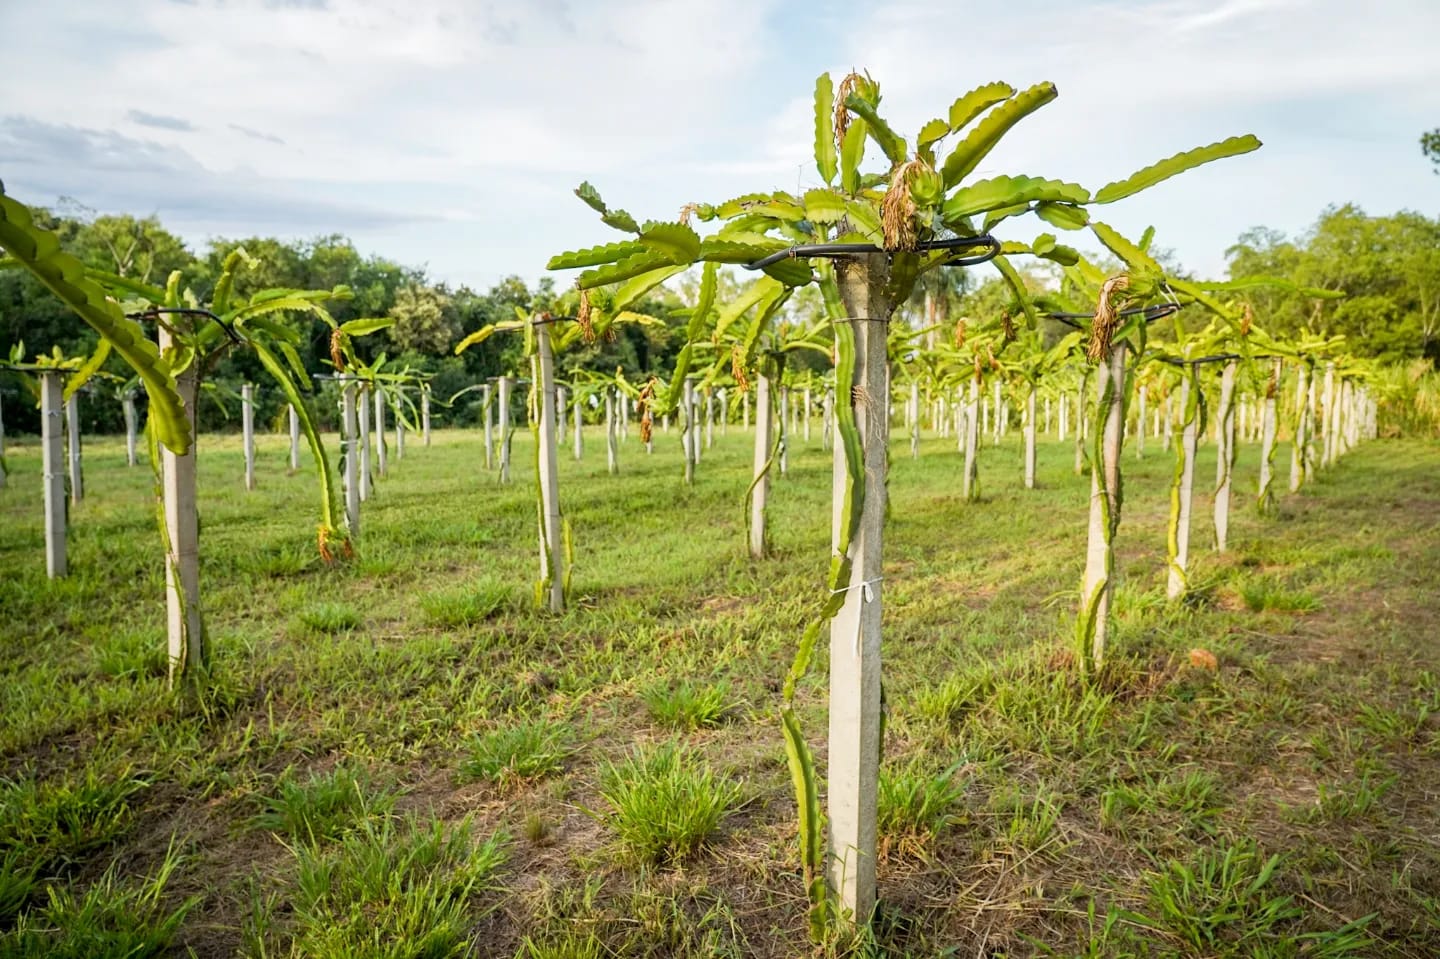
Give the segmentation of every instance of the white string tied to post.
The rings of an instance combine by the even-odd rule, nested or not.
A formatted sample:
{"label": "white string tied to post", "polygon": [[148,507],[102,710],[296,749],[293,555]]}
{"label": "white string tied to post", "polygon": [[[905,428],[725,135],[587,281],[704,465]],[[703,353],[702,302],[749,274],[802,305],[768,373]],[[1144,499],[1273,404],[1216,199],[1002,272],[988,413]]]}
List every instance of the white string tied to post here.
{"label": "white string tied to post", "polygon": [[883,576],[835,589],[831,590],[831,594],[835,595],[847,592],[854,589],[861,588],[863,591],[863,598],[865,602],[874,602],[874,593],[870,586],[883,580]]}
{"label": "white string tied to post", "polygon": [[[872,585],[883,580],[882,576],[835,589],[830,590],[832,595],[836,595],[848,592],[855,589],[860,589],[862,594],[862,601],[868,603],[876,601]],[[857,659],[860,655],[861,632],[857,622],[857,628],[853,646],[853,654]]]}

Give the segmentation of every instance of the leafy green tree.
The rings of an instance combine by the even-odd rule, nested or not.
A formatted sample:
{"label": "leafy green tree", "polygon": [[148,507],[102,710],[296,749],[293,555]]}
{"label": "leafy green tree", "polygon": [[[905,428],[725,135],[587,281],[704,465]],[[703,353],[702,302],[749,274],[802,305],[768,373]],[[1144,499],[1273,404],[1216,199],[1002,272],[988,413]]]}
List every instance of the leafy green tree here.
{"label": "leafy green tree", "polygon": [[164,229],[155,216],[139,219],[129,215],[97,217],[77,232],[72,247],[85,265],[147,283],[155,282],[190,264],[194,258],[180,239]]}
{"label": "leafy green tree", "polygon": [[1420,142],[1423,154],[1430,159],[1435,168],[1434,172],[1440,175],[1440,127],[1420,135]]}
{"label": "leafy green tree", "polygon": [[[1354,205],[1327,207],[1310,231],[1296,239],[1263,227],[1246,232],[1227,252],[1231,279],[1238,281],[1264,276],[1284,278],[1294,285],[1247,290],[1259,319],[1279,336],[1292,336],[1308,329],[1325,336],[1343,335],[1358,354],[1391,362],[1423,357],[1440,360],[1440,222],[1410,211],[1383,217],[1370,216]],[[1300,288],[1346,292],[1346,298],[1329,301],[1302,295]]]}
{"label": "leafy green tree", "polygon": [[389,332],[392,342],[402,350],[438,354],[447,350],[455,340],[459,328],[447,308],[449,298],[439,291],[411,282],[398,290],[388,315],[395,321]]}

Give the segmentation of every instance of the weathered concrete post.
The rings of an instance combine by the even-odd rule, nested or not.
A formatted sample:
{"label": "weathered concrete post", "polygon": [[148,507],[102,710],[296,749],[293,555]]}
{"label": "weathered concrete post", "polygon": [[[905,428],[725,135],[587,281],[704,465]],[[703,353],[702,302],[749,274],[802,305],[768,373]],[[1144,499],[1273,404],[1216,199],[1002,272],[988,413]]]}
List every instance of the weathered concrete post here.
{"label": "weathered concrete post", "polygon": [[[869,924],[875,905],[878,783],[881,713],[882,544],[886,497],[890,394],[886,328],[892,309],[884,291],[889,279],[889,259],[881,253],[836,262],[840,291],[853,333],[856,356],[854,383],[837,383],[837,391],[849,391],[840,401],[853,403],[861,444],[865,482],[858,530],[850,545],[852,566],[842,608],[831,622],[827,806],[829,819],[830,884],[841,912],[855,924]],[[845,443],[835,443],[834,498],[842,501],[845,490]],[[835,509],[831,541],[838,547],[840,511]]]}
{"label": "weathered concrete post", "polygon": [[503,374],[498,380],[498,403],[497,418],[499,433],[499,483],[508,485],[511,481],[510,470],[511,441],[512,437],[511,402],[512,378]]}
{"label": "weathered concrete post", "polygon": [[541,498],[540,551],[540,580],[546,587],[547,606],[551,613],[561,613],[565,610],[562,525],[558,496],[558,476],[557,399],[554,378],[554,363],[550,321],[547,317],[532,321],[537,345],[534,377],[539,399],[538,410],[538,438],[539,444],[537,469]]}
{"label": "weathered concrete post", "polygon": [[1217,461],[1217,483],[1214,496],[1213,517],[1217,552],[1225,552],[1228,545],[1228,525],[1233,469],[1236,456],[1237,432],[1234,399],[1238,369],[1238,361],[1230,360],[1223,367],[1216,433]]}
{"label": "weathered concrete post", "polygon": [[356,380],[345,377],[342,381],[342,422],[343,484],[345,499],[347,528],[352,541],[358,542],[360,535],[360,443],[357,405],[359,394],[359,385]]}
{"label": "weathered concrete post", "polygon": [[1027,489],[1035,489],[1037,460],[1036,439],[1037,426],[1036,419],[1036,388],[1034,383],[1030,383],[1026,399],[1023,429],[1025,449],[1024,454],[1024,484]]}
{"label": "weathered concrete post", "polygon": [[494,396],[495,390],[492,384],[486,383],[481,388],[482,404],[483,438],[486,470],[494,469]]}
{"label": "weathered concrete post", "polygon": [[63,387],[60,374],[43,370],[40,374],[42,418],[42,470],[44,501],[46,562],[48,576],[53,579],[66,576],[68,571],[66,531],[67,521],[66,478],[63,422]]}
{"label": "weathered concrete post", "polygon": [[384,477],[388,475],[387,443],[386,438],[387,430],[386,426],[384,394],[383,390],[377,385],[373,392],[375,449],[376,463],[379,476]]}
{"label": "weathered concrete post", "polygon": [[[137,454],[138,418],[134,395],[127,392],[122,398],[122,408],[126,430],[126,440],[127,466],[134,467],[137,461]],[[0,454],[3,454],[3,428],[0,428]],[[3,485],[3,478],[0,478],[0,485]]]}
{"label": "weathered concrete post", "polygon": [[[161,445],[162,497],[168,544],[166,563],[167,623],[170,685],[195,689],[207,666],[207,655],[202,624],[199,584],[198,515],[196,501],[196,473],[198,374],[195,364],[176,376],[176,385],[191,428],[192,442],[188,452],[179,456]],[[162,324],[159,328],[159,344],[162,354],[172,347],[171,332]]]}
{"label": "weathered concrete post", "polygon": [[299,452],[300,428],[298,414],[293,405],[287,405],[287,410],[289,441],[289,467],[292,472],[299,470]]}
{"label": "weathered concrete post", "polygon": [[369,500],[371,490],[371,424],[370,411],[371,407],[370,396],[373,388],[371,384],[360,384],[357,389],[357,413],[359,432],[359,497],[362,503]]}
{"label": "weathered concrete post", "polygon": [[607,446],[607,470],[612,475],[618,473],[618,457],[617,414],[617,403],[616,392],[613,387],[604,387],[606,440]]}
{"label": "weathered concrete post", "polygon": [[242,386],[242,442],[244,455],[245,479],[245,488],[250,491],[255,490],[255,473],[254,400],[253,385],[245,382]]}
{"label": "weathered concrete post", "polygon": [[753,483],[751,494],[749,518],[749,551],[752,558],[763,558],[767,551],[766,510],[770,480],[767,468],[773,445],[773,419],[770,396],[771,388],[769,377],[762,372],[756,379],[756,424],[752,473]]}

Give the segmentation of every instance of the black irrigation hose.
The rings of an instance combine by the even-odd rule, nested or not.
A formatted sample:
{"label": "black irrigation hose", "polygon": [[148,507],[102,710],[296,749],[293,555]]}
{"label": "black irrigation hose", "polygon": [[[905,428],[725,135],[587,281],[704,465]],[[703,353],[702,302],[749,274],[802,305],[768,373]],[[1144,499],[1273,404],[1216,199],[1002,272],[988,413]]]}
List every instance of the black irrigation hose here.
{"label": "black irrigation hose", "polygon": [[135,319],[153,318],[157,319],[162,315],[176,315],[199,316],[207,318],[215,322],[226,334],[235,345],[241,345],[242,341],[230,325],[226,323],[219,317],[209,310],[189,308],[171,308],[153,307],[140,311],[126,314],[126,318]]}
{"label": "black irrigation hose", "polygon": [[[1140,307],[1129,308],[1119,312],[1118,316],[1124,317],[1138,315],[1143,315],[1146,322],[1151,322],[1174,314],[1179,311],[1180,306],[1172,303],[1166,303]],[[1042,315],[1061,322],[1076,329],[1081,329],[1078,320],[1093,319],[1094,314],[1090,313],[1056,312],[1050,312]]]}
{"label": "black irrigation hose", "polygon": [[1194,358],[1177,358],[1161,356],[1157,358],[1162,362],[1178,367],[1233,360],[1243,359],[1242,354],[1226,353]]}
{"label": "black irrigation hose", "polygon": [[[869,243],[831,243],[827,244],[801,244],[779,251],[754,262],[741,265],[748,270],[759,270],[787,259],[816,257],[833,258],[857,254],[902,252],[888,251]],[[914,250],[903,252],[926,252],[938,250],[984,248],[984,252],[970,256],[954,258],[939,264],[945,266],[962,266],[977,265],[993,259],[1000,251],[1000,242],[986,233],[976,236],[924,241],[917,244]]]}

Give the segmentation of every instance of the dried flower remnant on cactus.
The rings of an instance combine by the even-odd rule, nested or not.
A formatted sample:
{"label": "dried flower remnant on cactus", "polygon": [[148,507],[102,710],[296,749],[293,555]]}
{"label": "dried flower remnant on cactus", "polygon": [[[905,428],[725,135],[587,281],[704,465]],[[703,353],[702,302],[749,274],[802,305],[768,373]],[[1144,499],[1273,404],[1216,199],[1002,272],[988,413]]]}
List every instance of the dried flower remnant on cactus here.
{"label": "dried flower remnant on cactus", "polygon": [[658,379],[652,377],[640,391],[637,401],[638,411],[640,415],[640,434],[642,442],[650,443],[653,435],[653,421],[652,406]]}
{"label": "dried flower remnant on cactus", "polygon": [[898,167],[881,202],[882,230],[884,247],[887,251],[914,250],[918,241],[917,208],[912,194],[911,183],[915,177],[931,170],[924,160],[918,157]]}
{"label": "dried flower remnant on cactus", "polygon": [[834,118],[835,135],[837,147],[842,147],[844,139],[850,124],[850,116],[846,101],[849,96],[864,79],[861,75],[855,72],[851,72],[841,81],[835,97]]}
{"label": "dried flower remnant on cactus", "polygon": [[579,302],[576,319],[582,331],[582,338],[587,343],[593,343],[596,339],[593,326],[591,305],[588,290],[581,290],[579,296]]}
{"label": "dried flower remnant on cactus", "polygon": [[1003,310],[1001,316],[1002,337],[1005,343],[1013,342],[1016,338],[1017,334],[1013,320],[1009,310]]}
{"label": "dried flower remnant on cactus", "polygon": [[1125,302],[1115,295],[1130,288],[1130,276],[1123,273],[1107,279],[1102,286],[1098,299],[1089,342],[1087,348],[1087,357],[1094,362],[1102,361],[1110,353],[1111,341]]}
{"label": "dried flower remnant on cactus", "polygon": [[344,372],[345,366],[343,348],[343,341],[346,334],[338,327],[332,330],[329,347],[331,360],[333,365],[337,372]]}
{"label": "dried flower remnant on cactus", "polygon": [[738,343],[732,347],[731,356],[731,371],[738,387],[743,392],[748,392],[750,386],[744,363],[744,351]]}

